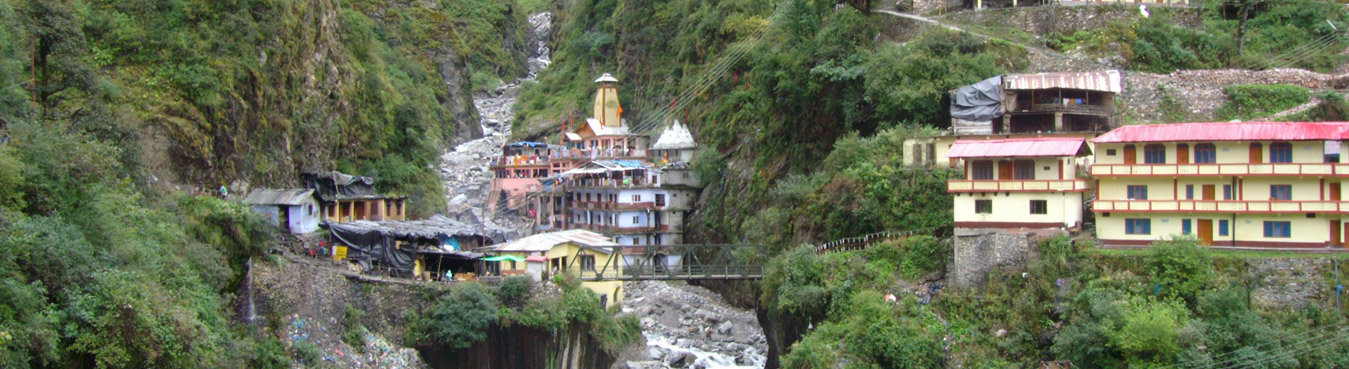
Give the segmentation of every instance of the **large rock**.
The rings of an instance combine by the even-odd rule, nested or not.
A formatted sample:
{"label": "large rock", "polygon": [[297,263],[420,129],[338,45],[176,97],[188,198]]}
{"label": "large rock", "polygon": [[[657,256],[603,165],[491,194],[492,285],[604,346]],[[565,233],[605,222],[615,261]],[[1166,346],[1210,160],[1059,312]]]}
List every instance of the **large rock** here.
{"label": "large rock", "polygon": [[726,335],[730,334],[733,328],[733,323],[729,321],[726,321],[721,324],[716,329],[719,334]]}

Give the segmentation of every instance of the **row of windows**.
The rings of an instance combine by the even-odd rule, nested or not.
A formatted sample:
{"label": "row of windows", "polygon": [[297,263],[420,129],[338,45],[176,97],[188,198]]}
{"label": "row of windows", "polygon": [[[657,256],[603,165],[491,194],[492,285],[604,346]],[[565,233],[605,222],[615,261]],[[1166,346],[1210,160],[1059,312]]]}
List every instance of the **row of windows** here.
{"label": "row of windows", "polygon": [[[971,170],[970,177],[971,180],[994,180],[994,163],[990,160],[972,161],[970,165]],[[1035,162],[1032,160],[1016,160],[1011,163],[1013,169],[1011,174],[1014,180],[1035,180]]]}
{"label": "row of windows", "polygon": [[[1292,193],[1292,186],[1287,184],[1279,184],[1275,185],[1270,185],[1270,200],[1277,201],[1291,201]],[[1126,189],[1128,199],[1133,200],[1148,200],[1148,185],[1128,185]],[[1194,185],[1186,185],[1185,192],[1185,200],[1195,200],[1195,190]],[[1231,185],[1223,185],[1223,200],[1233,200],[1232,188]],[[1211,200],[1211,194],[1204,193],[1202,200]]]}
{"label": "row of windows", "polygon": [[[975,214],[992,214],[992,199],[977,199],[975,202]],[[1047,200],[1029,200],[1029,214],[1047,214]]]}
{"label": "row of windows", "polygon": [[[1291,238],[1291,221],[1264,221],[1264,237],[1271,238]],[[1151,219],[1141,219],[1131,218],[1125,220],[1125,228],[1126,234],[1135,235],[1151,235]],[[1228,236],[1230,233],[1230,224],[1228,220],[1219,219],[1217,223],[1217,232],[1219,236]],[[1181,219],[1182,234],[1194,234],[1192,219]]]}
{"label": "row of windows", "polygon": [[[1269,145],[1269,163],[1292,163],[1292,145],[1287,142],[1274,142]],[[1216,163],[1216,146],[1211,143],[1202,143],[1194,146],[1193,157],[1193,163],[1200,164],[1209,164]],[[1144,164],[1167,164],[1166,146],[1160,144],[1149,144],[1144,146]],[[1250,162],[1254,163],[1263,162],[1262,150],[1264,146],[1260,143],[1251,143],[1250,148]],[[1187,163],[1189,159],[1189,144],[1176,144],[1177,163]],[[1124,148],[1125,164],[1133,164],[1136,159],[1136,145],[1126,145]],[[1115,155],[1115,149],[1107,149],[1106,155],[1111,156]]]}

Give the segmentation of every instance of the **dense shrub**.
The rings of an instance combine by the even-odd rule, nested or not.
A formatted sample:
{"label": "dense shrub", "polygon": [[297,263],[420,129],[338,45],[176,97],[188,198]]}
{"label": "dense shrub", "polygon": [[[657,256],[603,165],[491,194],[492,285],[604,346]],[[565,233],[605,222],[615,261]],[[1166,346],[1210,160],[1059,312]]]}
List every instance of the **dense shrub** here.
{"label": "dense shrub", "polygon": [[1292,108],[1310,101],[1310,91],[1304,87],[1293,85],[1275,84],[1277,85],[1237,85],[1224,88],[1227,102],[1215,112],[1215,116],[1220,120],[1241,119],[1248,119],[1267,116]]}
{"label": "dense shrub", "polygon": [[478,283],[466,283],[453,286],[447,295],[440,299],[430,312],[424,328],[434,342],[453,349],[467,348],[486,337],[486,330],[498,321],[496,300],[487,289]]}
{"label": "dense shrub", "polygon": [[1207,286],[1211,277],[1212,258],[1208,250],[1198,245],[1197,240],[1192,238],[1185,238],[1168,241],[1159,241],[1152,244],[1146,260],[1149,274],[1162,296],[1178,297],[1191,301]]}
{"label": "dense shrub", "polygon": [[531,291],[531,278],[527,276],[511,276],[505,278],[500,286],[496,291],[496,293],[501,305],[514,308],[520,307],[529,299]]}

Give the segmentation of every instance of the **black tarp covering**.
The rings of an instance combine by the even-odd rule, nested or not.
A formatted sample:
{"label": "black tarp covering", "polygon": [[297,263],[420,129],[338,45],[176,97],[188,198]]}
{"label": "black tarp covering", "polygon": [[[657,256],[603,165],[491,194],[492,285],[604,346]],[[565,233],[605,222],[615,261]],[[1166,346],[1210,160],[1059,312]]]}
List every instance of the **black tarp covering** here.
{"label": "black tarp covering", "polygon": [[976,122],[986,122],[1002,116],[1001,102],[1002,96],[1001,88],[1002,80],[1001,76],[996,76],[977,83],[959,88],[952,96],[950,111],[952,118]]}
{"label": "black tarp covering", "polygon": [[369,271],[374,262],[391,269],[400,276],[411,276],[415,267],[416,252],[410,247],[400,250],[395,247],[395,240],[382,234],[378,230],[365,227],[337,223],[327,222],[326,226],[334,239],[348,245],[347,258],[358,262],[364,271]]}
{"label": "black tarp covering", "polygon": [[301,178],[306,188],[315,190],[320,200],[327,202],[331,202],[337,199],[344,199],[374,196],[375,192],[374,185],[375,179],[371,177],[355,176],[333,171],[316,173],[302,173]]}

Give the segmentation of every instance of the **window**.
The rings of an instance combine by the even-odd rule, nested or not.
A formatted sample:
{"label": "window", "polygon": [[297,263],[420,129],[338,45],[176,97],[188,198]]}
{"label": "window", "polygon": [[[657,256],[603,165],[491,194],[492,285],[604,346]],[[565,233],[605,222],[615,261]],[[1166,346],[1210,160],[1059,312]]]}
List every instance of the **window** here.
{"label": "window", "polygon": [[1047,200],[1030,200],[1030,214],[1047,214]]}
{"label": "window", "polygon": [[993,161],[975,161],[971,166],[971,180],[993,180]]}
{"label": "window", "polygon": [[640,224],[640,220],[639,216],[634,216],[632,222],[633,225],[637,225]]}
{"label": "window", "polygon": [[1144,150],[1145,152],[1145,164],[1166,164],[1166,159],[1165,146],[1160,144],[1150,144],[1145,146]]}
{"label": "window", "polygon": [[592,255],[581,255],[580,257],[581,269],[587,271],[595,271],[595,257]]}
{"label": "window", "polygon": [[1182,234],[1183,234],[1187,235],[1192,234],[1192,223],[1191,219],[1182,219]]}
{"label": "window", "polygon": [[1034,161],[1030,160],[1019,160],[1015,162],[1014,179],[1021,180],[1034,180],[1035,174]]}
{"label": "window", "polygon": [[641,201],[641,196],[639,195],[632,195],[632,202],[636,203]]}
{"label": "window", "polygon": [[1219,236],[1229,236],[1229,220],[1219,220],[1218,229]]}
{"label": "window", "polygon": [[1291,200],[1291,185],[1270,185],[1270,199],[1273,200],[1287,201]]}
{"label": "window", "polygon": [[1288,221],[1264,221],[1264,236],[1268,238],[1287,238],[1291,237],[1291,223]]}
{"label": "window", "polygon": [[1286,142],[1276,142],[1270,144],[1270,163],[1292,163],[1292,147],[1290,143]]}
{"label": "window", "polygon": [[982,199],[980,200],[975,200],[975,210],[976,214],[992,214],[992,206],[991,199]]}
{"label": "window", "polygon": [[1232,186],[1230,185],[1223,185],[1223,199],[1226,200],[1233,200],[1232,190]]}
{"label": "window", "polygon": [[1126,219],[1126,234],[1143,235],[1150,235],[1150,219]]}
{"label": "window", "polygon": [[1186,185],[1185,192],[1186,190],[1186,199],[1189,200],[1193,200],[1194,198],[1194,186],[1192,185]]}
{"label": "window", "polygon": [[1216,154],[1215,145],[1210,143],[1201,143],[1194,146],[1194,163],[1199,164],[1209,164],[1216,163]]}
{"label": "window", "polygon": [[1106,151],[1106,155],[1109,156],[1115,156],[1117,152],[1116,149],[1107,149]]}
{"label": "window", "polygon": [[1127,185],[1127,191],[1128,199],[1133,200],[1148,200],[1147,185]]}

